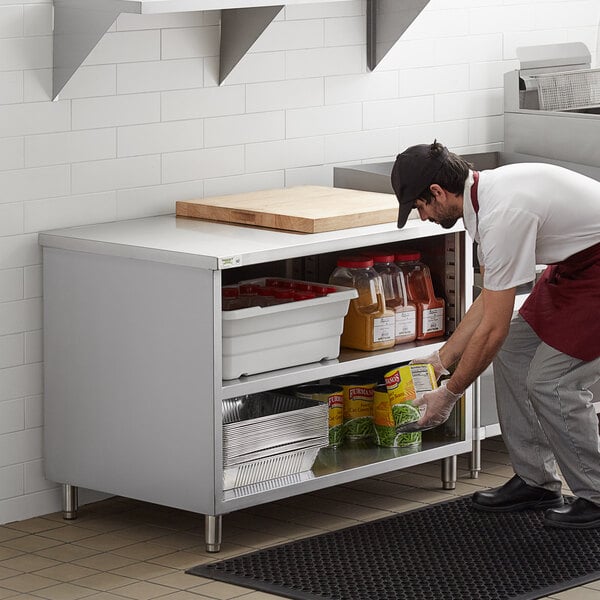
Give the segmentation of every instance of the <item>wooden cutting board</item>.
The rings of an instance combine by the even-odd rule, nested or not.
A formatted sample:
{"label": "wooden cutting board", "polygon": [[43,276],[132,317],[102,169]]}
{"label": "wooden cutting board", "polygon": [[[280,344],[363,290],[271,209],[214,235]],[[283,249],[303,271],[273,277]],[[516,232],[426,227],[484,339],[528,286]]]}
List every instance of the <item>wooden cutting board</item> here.
{"label": "wooden cutting board", "polygon": [[388,194],[319,186],[299,186],[287,188],[261,191],[187,201],[177,201],[176,206],[177,216],[310,233],[314,233],[383,223],[396,222],[398,212],[398,203],[394,194]]}

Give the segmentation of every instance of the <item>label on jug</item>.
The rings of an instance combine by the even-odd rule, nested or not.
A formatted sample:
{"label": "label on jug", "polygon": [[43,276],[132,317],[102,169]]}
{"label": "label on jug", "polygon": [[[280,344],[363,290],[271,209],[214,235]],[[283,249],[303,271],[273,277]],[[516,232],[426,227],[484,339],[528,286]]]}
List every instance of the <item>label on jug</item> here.
{"label": "label on jug", "polygon": [[395,316],[375,318],[373,322],[373,343],[389,342],[390,341],[395,340]]}
{"label": "label on jug", "polygon": [[400,338],[416,336],[416,312],[413,307],[413,310],[400,311],[396,312],[396,320],[395,327],[396,325],[395,337]]}
{"label": "label on jug", "polygon": [[437,308],[433,309],[423,309],[422,324],[424,334],[438,332],[443,333],[445,329],[444,318],[444,308]]}

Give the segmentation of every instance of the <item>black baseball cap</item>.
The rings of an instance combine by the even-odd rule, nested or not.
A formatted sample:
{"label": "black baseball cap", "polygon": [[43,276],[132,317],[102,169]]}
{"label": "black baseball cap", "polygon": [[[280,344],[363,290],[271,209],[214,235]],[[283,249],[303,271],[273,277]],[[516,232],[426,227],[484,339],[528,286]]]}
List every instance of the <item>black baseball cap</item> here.
{"label": "black baseball cap", "polygon": [[423,144],[410,147],[398,154],[391,173],[391,183],[399,203],[399,209],[397,227],[403,228],[419,194],[431,184],[450,153],[446,147],[434,140],[434,144]]}

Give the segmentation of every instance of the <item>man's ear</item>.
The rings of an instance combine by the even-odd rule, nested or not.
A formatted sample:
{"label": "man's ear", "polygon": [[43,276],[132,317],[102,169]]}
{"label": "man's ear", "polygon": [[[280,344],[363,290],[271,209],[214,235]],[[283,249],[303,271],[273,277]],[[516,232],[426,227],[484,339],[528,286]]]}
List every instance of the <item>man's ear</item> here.
{"label": "man's ear", "polygon": [[434,197],[434,198],[438,199],[443,196],[445,196],[445,192],[443,188],[440,185],[436,184],[431,184],[429,189]]}

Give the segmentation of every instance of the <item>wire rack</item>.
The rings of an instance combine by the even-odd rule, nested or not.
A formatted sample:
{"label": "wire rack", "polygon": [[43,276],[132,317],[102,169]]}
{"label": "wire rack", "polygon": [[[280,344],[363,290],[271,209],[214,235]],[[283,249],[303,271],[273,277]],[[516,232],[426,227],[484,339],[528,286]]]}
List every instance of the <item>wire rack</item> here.
{"label": "wire rack", "polygon": [[600,69],[585,69],[587,70],[568,71],[556,73],[542,74],[534,76],[538,86],[540,109],[552,111],[574,109],[600,105]]}

